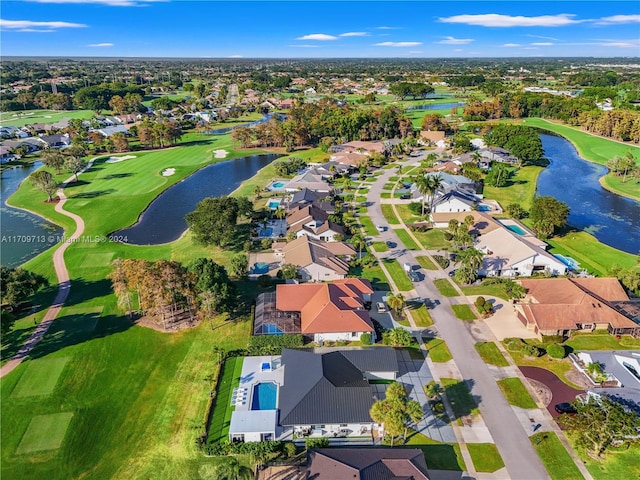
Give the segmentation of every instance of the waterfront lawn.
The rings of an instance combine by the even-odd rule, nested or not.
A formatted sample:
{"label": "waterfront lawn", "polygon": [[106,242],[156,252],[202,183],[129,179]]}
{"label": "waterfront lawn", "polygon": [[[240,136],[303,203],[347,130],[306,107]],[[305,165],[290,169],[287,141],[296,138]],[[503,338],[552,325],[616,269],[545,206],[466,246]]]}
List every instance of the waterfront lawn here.
{"label": "waterfront lawn", "polygon": [[[563,445],[558,438],[556,432],[542,432],[531,436],[530,439],[532,444],[545,467],[550,477],[554,480],[579,479],[584,478]],[[630,478],[628,477],[605,477],[608,478]]]}
{"label": "waterfront lawn", "polygon": [[398,229],[394,229],[394,231],[404,245],[408,250],[418,250],[420,249],[419,245],[418,245],[404,228],[400,228]]}
{"label": "waterfront lawn", "polygon": [[484,188],[484,197],[495,200],[504,208],[513,203],[518,204],[524,209],[528,211],[530,210],[535,192],[537,178],[544,167],[532,165],[513,170],[515,172],[504,187],[493,187],[487,184]]}
{"label": "waterfront lawn", "polygon": [[493,365],[500,367],[504,367],[509,366],[509,364],[503,355],[494,342],[479,342],[475,344],[475,348],[485,363]]}
{"label": "waterfront lawn", "polygon": [[603,187],[618,194],[633,198],[640,201],[640,180],[633,179],[628,176],[623,181],[623,177],[611,174],[607,174],[599,180]]}
{"label": "waterfront lawn", "polygon": [[526,409],[534,409],[538,407],[535,402],[520,379],[516,377],[502,379],[497,381],[498,385],[508,402],[512,405]]}
{"label": "waterfront lawn", "polygon": [[494,443],[467,443],[467,447],[477,472],[494,472],[504,467],[504,463]]}
{"label": "waterfront lawn", "polygon": [[396,286],[400,291],[409,291],[413,289],[413,285],[403,268],[397,260],[389,258],[384,258],[384,265]]}
{"label": "waterfront lawn", "polygon": [[459,304],[457,305],[452,305],[451,307],[456,317],[462,320],[467,321],[473,321],[477,319],[477,318],[471,309],[468,304]]}
{"label": "waterfront lawn", "polygon": [[425,344],[429,353],[431,360],[436,363],[444,363],[452,360],[452,356],[444,340],[437,338],[424,338]]}
{"label": "waterfront lawn", "polygon": [[400,224],[400,222],[396,216],[393,210],[393,205],[389,204],[381,204],[381,206],[382,212],[388,224],[392,225],[396,225]]}
{"label": "waterfront lawn", "polygon": [[428,270],[437,270],[437,266],[434,263],[429,257],[425,256],[417,256],[416,259],[420,266]]}
{"label": "waterfront lawn", "polygon": [[436,287],[441,294],[447,297],[451,297],[458,296],[457,292],[449,280],[445,278],[437,279],[433,282]]}

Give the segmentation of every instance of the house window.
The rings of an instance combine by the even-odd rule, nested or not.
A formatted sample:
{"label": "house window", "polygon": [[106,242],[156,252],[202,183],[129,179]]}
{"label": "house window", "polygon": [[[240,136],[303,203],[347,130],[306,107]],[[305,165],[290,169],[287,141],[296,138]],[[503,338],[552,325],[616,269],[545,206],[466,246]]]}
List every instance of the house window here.
{"label": "house window", "polygon": [[582,329],[588,330],[592,330],[593,328],[593,324],[582,324]]}
{"label": "house window", "polygon": [[340,424],[340,427],[343,428],[348,427],[348,424]]}
{"label": "house window", "polygon": [[358,332],[352,332],[351,335],[352,338],[356,338],[358,336]]}

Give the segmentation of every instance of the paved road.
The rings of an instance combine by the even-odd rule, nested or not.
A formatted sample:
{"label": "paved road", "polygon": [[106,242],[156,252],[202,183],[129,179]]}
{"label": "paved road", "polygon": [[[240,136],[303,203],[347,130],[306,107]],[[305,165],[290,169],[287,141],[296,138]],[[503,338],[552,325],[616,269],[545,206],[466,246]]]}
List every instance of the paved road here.
{"label": "paved road", "polygon": [[[426,275],[425,280],[414,284],[417,294],[422,298],[437,299],[440,303],[431,312],[438,331],[447,344],[459,369],[477,401],[483,418],[503,459],[510,478],[516,480],[538,480],[550,478],[514,412],[502,394],[487,366],[475,350],[473,338],[468,330],[468,326],[455,317],[450,307],[450,299],[441,295],[433,284],[433,279],[444,276],[439,270],[422,270]],[[367,198],[369,203],[368,214],[375,225],[387,225],[380,207],[380,196],[383,186],[391,176],[397,174],[394,168],[384,172],[370,188]],[[401,263],[408,262],[414,265],[418,264],[413,253],[403,248],[398,248],[390,253]],[[379,235],[379,240],[397,242],[399,246],[403,245],[391,227]]]}
{"label": "paved road", "polygon": [[[36,345],[40,342],[55,319],[59,314],[68,296],[70,289],[70,281],[69,274],[64,259],[64,254],[67,248],[78,238],[83,234],[85,226],[83,219],[79,216],[67,211],[63,208],[67,200],[62,188],[58,190],[59,201],[55,207],[55,211],[73,219],[76,224],[76,228],[73,234],[62,243],[54,253],[53,260],[55,270],[59,285],[58,292],[51,307],[47,311],[42,320],[35,330],[15,355],[6,363],[0,369],[0,379],[15,369],[29,354]],[[68,183],[74,179],[73,175],[60,185],[63,187]],[[94,160],[91,160],[83,170],[84,171],[92,166]]]}

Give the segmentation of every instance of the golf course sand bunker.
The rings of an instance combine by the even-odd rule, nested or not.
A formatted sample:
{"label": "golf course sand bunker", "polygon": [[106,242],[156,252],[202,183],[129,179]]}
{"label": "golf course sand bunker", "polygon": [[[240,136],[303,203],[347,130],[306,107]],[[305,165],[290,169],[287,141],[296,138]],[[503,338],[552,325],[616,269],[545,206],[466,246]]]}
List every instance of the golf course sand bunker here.
{"label": "golf course sand bunker", "polygon": [[212,153],[214,153],[214,158],[225,158],[228,154],[229,152],[223,149],[218,149],[220,150],[216,150]]}
{"label": "golf course sand bunker", "polygon": [[137,158],[138,157],[131,155],[127,155],[129,156],[117,157],[111,157],[104,162],[106,163],[117,163],[125,160]]}
{"label": "golf course sand bunker", "polygon": [[163,170],[161,174],[162,176],[166,177],[171,176],[175,174],[175,168],[168,168],[164,170]]}

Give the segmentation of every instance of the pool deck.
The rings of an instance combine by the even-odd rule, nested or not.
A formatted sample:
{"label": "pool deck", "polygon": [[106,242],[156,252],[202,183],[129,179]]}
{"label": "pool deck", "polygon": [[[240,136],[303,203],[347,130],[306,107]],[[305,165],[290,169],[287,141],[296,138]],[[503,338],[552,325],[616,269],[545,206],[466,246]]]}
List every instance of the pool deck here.
{"label": "pool deck", "polygon": [[[271,382],[281,386],[284,381],[284,369],[281,365],[281,356],[251,356],[249,357],[244,357],[243,367],[241,372],[239,389],[246,389],[246,400],[241,404],[236,404],[235,411],[248,411],[251,409],[253,390],[253,386],[258,383]],[[275,370],[262,372],[261,369],[262,362],[271,362]],[[277,406],[279,402],[279,392],[277,398]]]}

